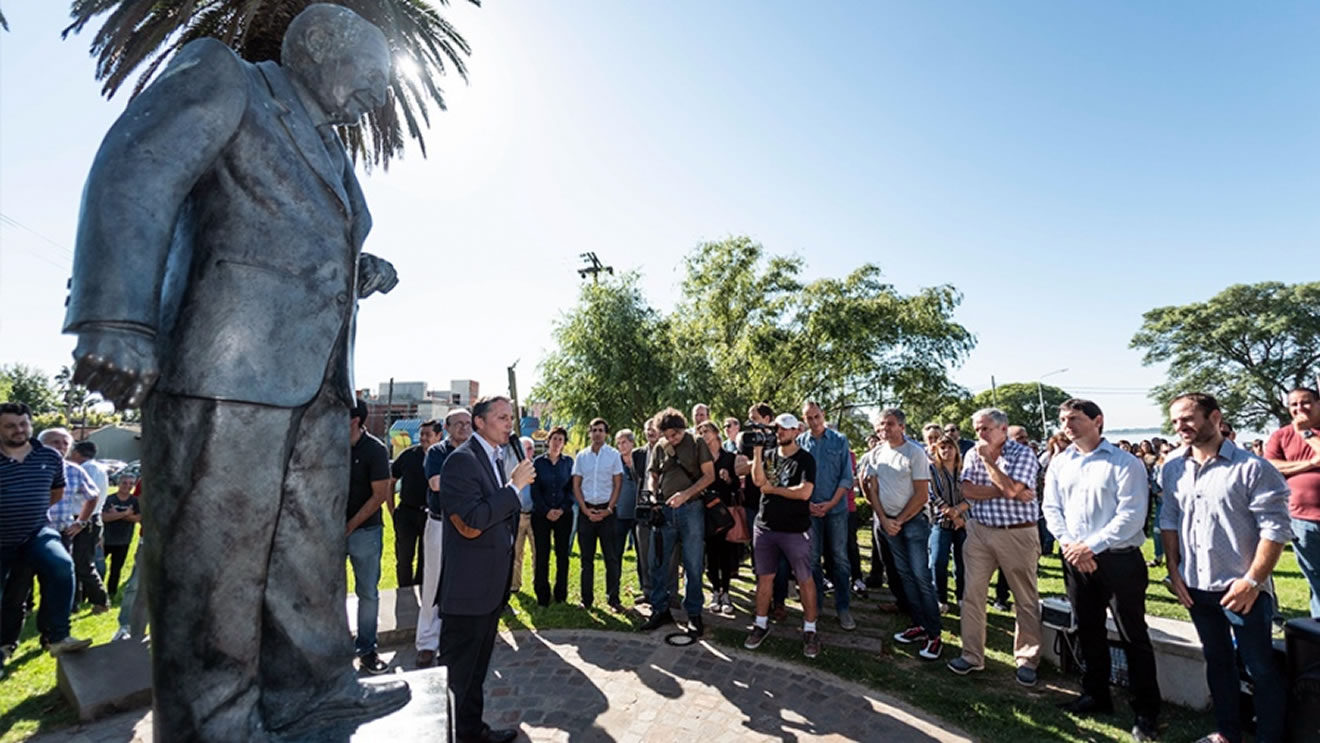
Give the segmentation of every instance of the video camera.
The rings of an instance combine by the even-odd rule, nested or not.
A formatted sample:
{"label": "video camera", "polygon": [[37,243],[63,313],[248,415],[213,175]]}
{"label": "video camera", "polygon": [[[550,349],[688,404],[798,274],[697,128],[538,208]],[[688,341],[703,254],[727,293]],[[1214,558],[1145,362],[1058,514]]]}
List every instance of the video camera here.
{"label": "video camera", "polygon": [[660,528],[664,523],[663,504],[656,501],[654,492],[644,489],[639,492],[636,507],[636,518],[639,525]]}
{"label": "video camera", "polygon": [[775,449],[778,445],[778,427],[772,424],[761,424],[747,421],[742,426],[736,438],[736,445],[739,452],[745,456],[751,456],[755,447],[760,447],[764,449]]}

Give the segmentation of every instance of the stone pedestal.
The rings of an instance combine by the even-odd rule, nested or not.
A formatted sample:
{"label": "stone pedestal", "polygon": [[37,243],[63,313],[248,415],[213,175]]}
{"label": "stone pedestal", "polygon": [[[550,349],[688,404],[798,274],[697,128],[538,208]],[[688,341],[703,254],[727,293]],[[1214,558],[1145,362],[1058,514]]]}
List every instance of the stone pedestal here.
{"label": "stone pedestal", "polygon": [[321,729],[308,736],[285,743],[403,743],[407,741],[434,741],[446,743],[454,739],[452,711],[445,666],[363,679],[365,683],[402,679],[408,683],[412,697],[407,705],[391,714],[358,726],[350,725]]}
{"label": "stone pedestal", "polygon": [[144,643],[130,640],[99,645],[81,652],[62,654],[57,661],[57,686],[75,710],[80,721],[89,721],[115,712],[150,706],[152,699],[151,684],[152,676],[149,646]]}

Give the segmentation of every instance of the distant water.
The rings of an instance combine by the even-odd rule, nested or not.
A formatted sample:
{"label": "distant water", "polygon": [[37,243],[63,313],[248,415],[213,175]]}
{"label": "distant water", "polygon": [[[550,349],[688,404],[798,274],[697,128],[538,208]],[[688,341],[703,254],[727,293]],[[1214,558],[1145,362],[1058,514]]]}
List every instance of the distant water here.
{"label": "distant water", "polygon": [[[1171,434],[1156,428],[1134,428],[1130,429],[1120,429],[1108,430],[1104,432],[1105,437],[1114,442],[1125,440],[1135,443],[1158,436],[1167,440],[1178,441],[1176,434]],[[1247,443],[1255,439],[1268,440],[1269,433],[1264,433],[1245,431],[1239,431],[1236,439],[1238,443]]]}

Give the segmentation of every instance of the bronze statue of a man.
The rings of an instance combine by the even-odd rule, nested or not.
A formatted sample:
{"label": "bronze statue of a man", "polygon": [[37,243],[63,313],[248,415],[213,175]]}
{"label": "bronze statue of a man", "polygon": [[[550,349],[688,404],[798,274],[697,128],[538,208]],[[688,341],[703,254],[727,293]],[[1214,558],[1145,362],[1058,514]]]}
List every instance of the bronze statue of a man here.
{"label": "bronze statue of a man", "polygon": [[183,46],[160,77],[131,102],[103,140],[84,190],[65,332],[77,334],[75,379],[122,407],[143,407],[146,570],[150,584],[156,740],[247,741],[303,736],[322,724],[379,716],[408,702],[407,684],[364,685],[355,678],[345,607],[345,520],[349,461],[349,408],[353,405],[352,348],[356,300],[397,282],[390,264],[360,251],[372,223],[358,183],[334,128],[386,102],[392,58],[382,31],[342,6],[312,5],[292,20],[282,43],[282,64],[244,62],[219,41],[204,39]]}

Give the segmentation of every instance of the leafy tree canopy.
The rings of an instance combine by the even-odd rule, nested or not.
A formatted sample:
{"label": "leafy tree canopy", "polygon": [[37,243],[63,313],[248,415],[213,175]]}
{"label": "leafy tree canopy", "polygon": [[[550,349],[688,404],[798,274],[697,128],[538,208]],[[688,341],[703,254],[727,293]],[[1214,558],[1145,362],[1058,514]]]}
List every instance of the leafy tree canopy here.
{"label": "leafy tree canopy", "polygon": [[[89,46],[91,55],[97,59],[95,78],[103,83],[102,93],[111,98],[136,70],[142,69],[131,91],[135,97],[179,48],[191,41],[208,37],[219,39],[249,62],[279,60],[283,35],[292,18],[316,0],[269,0],[262,2],[232,0],[73,0],[70,11],[73,21],[62,36],[81,32],[94,18],[108,14]],[[429,0],[333,0],[382,29],[397,59],[390,78],[390,102],[368,113],[360,124],[339,129],[351,151],[387,167],[390,159],[403,153],[404,128],[425,156],[424,124],[429,126],[428,101],[443,111],[446,103],[437,81],[451,67],[466,82],[467,74],[465,58],[471,51],[467,41],[440,15]]]}
{"label": "leafy tree canopy", "polygon": [[[581,420],[622,410],[632,426],[668,404],[686,411],[697,401],[710,405],[713,417],[744,416],[751,403],[767,402],[777,411],[799,411],[804,400],[815,399],[857,444],[869,426],[861,409],[913,400],[928,403],[962,391],[947,378],[948,370],[960,363],[975,343],[970,333],[950,317],[962,297],[950,286],[934,287],[906,297],[881,280],[880,268],[867,263],[843,277],[803,282],[801,259],[767,255],[760,245],[743,236],[697,246],[686,258],[681,302],[670,317],[660,317],[636,291],[635,276],[584,287],[579,302],[555,330],[559,349],[542,363],[542,383],[533,393]],[[615,404],[613,386],[629,392],[629,406]],[[624,318],[643,335],[617,328]]]}
{"label": "leafy tree canopy", "polygon": [[1144,313],[1142,327],[1131,340],[1131,347],[1145,350],[1143,361],[1147,365],[1169,361],[1169,380],[1153,389],[1150,396],[1167,413],[1167,401],[1184,392],[1205,392],[1218,398],[1225,418],[1238,427],[1262,429],[1290,422],[1283,399],[1289,389],[1299,386],[1314,386],[1320,358],[1320,282],[1288,285],[1274,281],[1257,284],[1231,286],[1205,302],[1156,308]]}
{"label": "leafy tree canopy", "polygon": [[[1026,428],[1033,440],[1042,441],[1057,429],[1058,405],[1074,396],[1060,388],[1041,384],[1039,393],[1035,382],[999,384],[995,390],[986,390],[970,397],[956,400],[946,404],[935,418],[915,420],[910,417],[908,423],[909,431],[914,438],[919,438],[919,430],[922,425],[932,421],[944,424],[956,422],[965,438],[973,438],[971,414],[985,408],[996,407],[1007,413],[1010,425],[1020,425]],[[1040,400],[1042,394],[1044,399],[1044,413],[1048,426],[1046,430],[1041,429],[1042,411]]]}
{"label": "leafy tree canopy", "polygon": [[667,322],[642,298],[636,273],[628,273],[582,286],[577,305],[562,315],[553,328],[555,350],[540,363],[541,380],[532,391],[532,399],[550,401],[555,424],[570,424],[570,439],[580,443],[586,440],[585,423],[597,416],[605,418],[614,430],[638,425],[668,403],[673,369],[670,360]]}
{"label": "leafy tree canopy", "polygon": [[12,364],[0,368],[0,392],[7,391],[1,398],[7,401],[26,403],[31,409],[34,416],[58,411],[60,407],[59,393],[52,381],[44,372],[23,364]]}

